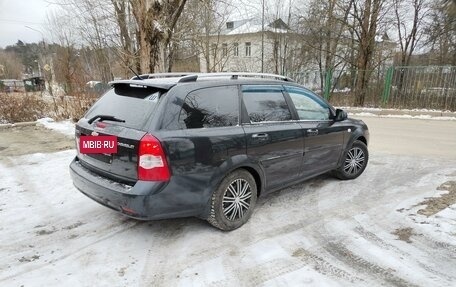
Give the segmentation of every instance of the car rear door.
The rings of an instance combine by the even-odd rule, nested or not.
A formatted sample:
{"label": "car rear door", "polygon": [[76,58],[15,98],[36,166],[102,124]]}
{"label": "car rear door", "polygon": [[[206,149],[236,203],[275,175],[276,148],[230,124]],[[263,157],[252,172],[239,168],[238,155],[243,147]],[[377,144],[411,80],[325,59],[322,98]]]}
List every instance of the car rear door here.
{"label": "car rear door", "polygon": [[333,122],[330,107],[323,99],[309,91],[295,86],[285,86],[285,89],[291,100],[296,110],[304,137],[304,153],[302,165],[302,177],[309,177],[327,171],[331,170],[336,168],[343,149],[343,142],[345,129],[340,125]]}
{"label": "car rear door", "polygon": [[237,84],[205,87],[193,90],[187,94],[177,95],[173,102],[179,106],[178,116],[174,119],[177,126],[167,128],[159,132],[160,139],[168,152],[171,167],[174,175],[182,177],[181,181],[186,182],[193,181],[186,187],[198,189],[207,186],[216,169],[224,163],[233,164],[230,160],[237,155],[244,155],[246,149],[244,132],[239,123],[239,93]]}
{"label": "car rear door", "polygon": [[242,85],[243,113],[243,126],[246,136],[248,156],[260,163],[264,170],[266,177],[266,190],[270,190],[288,183],[294,180],[298,179],[301,168],[303,147],[303,136],[302,127],[293,119],[288,100],[284,95],[284,91],[282,85]]}

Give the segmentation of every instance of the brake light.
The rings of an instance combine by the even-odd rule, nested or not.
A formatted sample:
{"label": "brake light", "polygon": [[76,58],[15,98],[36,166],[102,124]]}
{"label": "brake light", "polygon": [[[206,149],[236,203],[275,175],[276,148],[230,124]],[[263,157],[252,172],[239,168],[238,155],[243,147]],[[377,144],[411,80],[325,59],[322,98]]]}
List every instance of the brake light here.
{"label": "brake light", "polygon": [[148,181],[168,181],[170,178],[170,173],[166,158],[166,156],[159,140],[147,133],[140,141],[139,145],[138,160],[138,179]]}

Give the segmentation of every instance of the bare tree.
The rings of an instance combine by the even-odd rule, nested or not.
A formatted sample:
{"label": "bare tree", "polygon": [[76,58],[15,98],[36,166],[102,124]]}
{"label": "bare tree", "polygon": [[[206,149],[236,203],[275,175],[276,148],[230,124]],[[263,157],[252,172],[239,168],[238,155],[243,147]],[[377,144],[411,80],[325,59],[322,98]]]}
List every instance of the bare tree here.
{"label": "bare tree", "polygon": [[351,28],[354,33],[358,46],[356,63],[357,73],[357,77],[355,89],[355,97],[354,106],[363,106],[369,81],[372,65],[372,61],[375,48],[375,38],[377,34],[379,24],[385,14],[382,14],[386,2],[382,0],[353,0],[353,7],[351,15],[354,21],[354,24]]}
{"label": "bare tree", "polygon": [[393,0],[393,4],[395,16],[395,24],[397,31],[400,50],[400,66],[408,66],[410,62],[410,58],[415,50],[423,35],[423,30],[422,28],[424,21],[428,14],[428,4],[426,0]]}
{"label": "bare tree", "polygon": [[[105,82],[112,80],[113,76],[112,57],[110,53],[110,47],[115,43],[120,46],[118,39],[115,36],[117,27],[111,0],[58,0],[60,5],[60,11],[51,17],[55,19],[60,18],[61,25],[65,26],[65,33],[71,33],[72,42],[82,45],[90,47],[94,57],[95,64],[90,71],[92,78],[101,80]],[[59,27],[51,24],[50,26],[54,34],[63,34],[58,31]],[[59,35],[59,42],[62,35]]]}
{"label": "bare tree", "polygon": [[228,61],[232,55],[234,48],[233,43],[234,40],[231,36],[229,44],[224,34],[228,32],[226,25],[229,16],[232,12],[234,8],[230,1],[198,0],[188,1],[183,17],[182,22],[187,28],[188,35],[194,49],[201,59],[201,66],[207,72],[221,71],[225,69]]}
{"label": "bare tree", "polygon": [[0,51],[0,79],[19,79],[21,78],[21,74],[24,68],[20,60],[16,55],[14,52],[8,52],[1,50]]}
{"label": "bare tree", "polygon": [[131,9],[137,24],[137,37],[139,49],[141,72],[169,71],[169,64],[172,59],[169,58],[170,45],[176,24],[182,12],[187,0],[163,0],[159,1],[137,0],[130,0]]}
{"label": "bare tree", "polygon": [[319,71],[321,89],[323,89],[324,76],[326,71],[338,69],[343,70],[346,65],[350,62],[349,56],[352,49],[349,49],[349,43],[350,35],[348,32],[347,23],[352,5],[352,0],[344,0],[340,1],[332,0],[327,0],[323,1],[311,1],[306,9],[306,15],[299,20],[299,30],[302,35],[302,40],[304,44],[306,58],[311,57],[316,64]]}
{"label": "bare tree", "polygon": [[424,32],[426,36],[426,44],[430,49],[433,56],[432,63],[442,65],[449,64],[456,65],[456,5],[455,1],[450,1],[447,0],[443,1],[437,1],[432,4],[429,14],[430,19],[424,27]]}
{"label": "bare tree", "polygon": [[121,50],[120,56],[127,67],[131,68],[134,63],[136,67],[140,66],[139,63],[139,57],[135,57],[135,44],[132,40],[131,30],[128,28],[131,26],[130,11],[130,5],[128,0],[111,0],[114,10],[117,24],[120,32],[119,35],[121,46],[120,52]]}

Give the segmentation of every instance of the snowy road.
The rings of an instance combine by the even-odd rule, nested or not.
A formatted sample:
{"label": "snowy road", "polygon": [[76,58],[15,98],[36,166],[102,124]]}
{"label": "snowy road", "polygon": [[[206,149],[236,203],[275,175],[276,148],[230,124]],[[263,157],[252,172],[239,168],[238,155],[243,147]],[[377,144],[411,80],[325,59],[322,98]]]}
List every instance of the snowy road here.
{"label": "snowy road", "polygon": [[0,162],[0,286],[279,286],[454,286],[456,282],[456,158],[436,159],[431,156],[395,155],[378,149],[371,149],[371,161],[364,174],[354,181],[341,181],[324,176],[261,198],[253,216],[244,227],[229,233],[218,231],[199,219],[183,219],[143,222],[128,219],[87,199],[72,186],[68,171],[68,165],[74,154],[73,150],[42,154],[3,157]]}

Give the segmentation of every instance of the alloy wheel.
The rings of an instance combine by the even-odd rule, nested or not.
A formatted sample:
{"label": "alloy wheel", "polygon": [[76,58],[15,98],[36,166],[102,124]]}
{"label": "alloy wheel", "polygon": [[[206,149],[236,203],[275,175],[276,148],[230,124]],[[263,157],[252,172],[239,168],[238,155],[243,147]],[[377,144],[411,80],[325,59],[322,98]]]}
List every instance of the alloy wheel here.
{"label": "alloy wheel", "polygon": [[230,183],[224,193],[222,202],[224,215],[227,219],[231,221],[235,221],[241,219],[246,213],[250,207],[250,202],[252,195],[250,184],[246,180],[242,179],[237,179]]}
{"label": "alloy wheel", "polygon": [[362,149],[358,147],[353,147],[348,151],[346,159],[345,158],[344,172],[350,175],[354,175],[358,173],[362,169],[365,164],[365,155]]}

